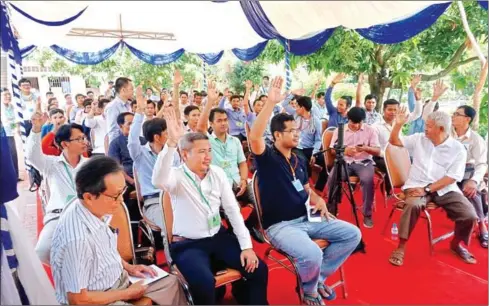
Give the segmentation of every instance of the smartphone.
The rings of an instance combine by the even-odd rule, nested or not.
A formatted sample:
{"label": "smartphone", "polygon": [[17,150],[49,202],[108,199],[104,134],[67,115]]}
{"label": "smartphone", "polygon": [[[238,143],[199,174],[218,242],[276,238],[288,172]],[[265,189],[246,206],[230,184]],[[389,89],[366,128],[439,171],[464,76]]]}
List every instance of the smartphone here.
{"label": "smartphone", "polygon": [[318,211],[314,213],[313,214],[314,208],[315,207],[311,207],[309,208],[308,221],[311,222],[321,222],[322,220],[321,213],[322,212]]}

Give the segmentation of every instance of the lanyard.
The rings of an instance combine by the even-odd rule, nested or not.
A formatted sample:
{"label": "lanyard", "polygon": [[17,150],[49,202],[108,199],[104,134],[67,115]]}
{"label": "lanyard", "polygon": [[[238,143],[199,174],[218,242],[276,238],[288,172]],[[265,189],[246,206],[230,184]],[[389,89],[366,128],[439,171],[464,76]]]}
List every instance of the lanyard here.
{"label": "lanyard", "polygon": [[195,187],[198,191],[200,195],[203,202],[205,202],[205,203],[211,211],[212,213],[212,209],[208,201],[204,195],[201,188],[196,182],[189,174],[184,168],[184,172],[188,179],[190,179],[192,183],[193,183]]}
{"label": "lanyard", "polygon": [[297,154],[291,153],[291,155],[295,157],[295,163],[293,168],[292,166],[289,159],[288,158],[284,156],[284,157],[286,160],[289,166],[294,179],[294,180],[296,179],[295,170],[297,167],[298,163],[298,159],[296,155]]}
{"label": "lanyard", "polygon": [[69,177],[72,184],[72,187],[75,187],[75,183],[74,181],[71,173],[68,169],[65,162],[63,162],[63,165],[68,176]]}

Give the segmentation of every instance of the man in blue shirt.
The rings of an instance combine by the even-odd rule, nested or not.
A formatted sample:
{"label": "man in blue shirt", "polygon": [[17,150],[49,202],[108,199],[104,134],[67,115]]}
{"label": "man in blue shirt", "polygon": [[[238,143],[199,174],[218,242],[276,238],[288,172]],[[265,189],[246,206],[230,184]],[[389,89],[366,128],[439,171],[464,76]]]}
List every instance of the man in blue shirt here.
{"label": "man in blue shirt", "polygon": [[343,80],[346,74],[342,73],[336,76],[332,81],[325,94],[326,105],[328,112],[329,116],[328,127],[337,127],[340,122],[345,124],[348,122],[347,113],[352,105],[352,96],[342,96],[337,102],[337,107],[334,107],[332,100],[332,92],[335,85]]}
{"label": "man in blue shirt", "polygon": [[[321,299],[333,299],[335,295],[334,291],[325,284],[326,278],[335,272],[354,250],[360,241],[361,235],[359,229],[350,223],[335,219],[328,211],[324,200],[312,190],[308,182],[307,165],[291,151],[299,142],[299,130],[293,117],[287,114],[279,114],[273,117],[271,124],[271,130],[274,140],[273,146],[267,146],[262,136],[269,118],[273,111],[273,106],[280,101],[280,89],[284,80],[279,77],[274,79],[268,93],[268,101],[259,115],[250,131],[249,138],[251,149],[255,157],[259,180],[259,186],[262,209],[263,225],[272,244],[295,259],[303,285],[305,302],[310,305],[320,305],[325,303]],[[331,244],[326,248],[321,250],[312,239],[327,239]],[[320,212],[321,218],[317,220],[309,218],[311,213]]]}
{"label": "man in blue shirt", "polygon": [[225,105],[225,98],[221,99],[219,104],[219,108],[225,109],[228,116],[229,122],[229,134],[238,138],[241,142],[246,141],[246,134],[244,125],[247,120],[247,116],[245,112],[240,106],[240,96],[236,95],[232,95],[230,99],[231,108],[227,108]]}

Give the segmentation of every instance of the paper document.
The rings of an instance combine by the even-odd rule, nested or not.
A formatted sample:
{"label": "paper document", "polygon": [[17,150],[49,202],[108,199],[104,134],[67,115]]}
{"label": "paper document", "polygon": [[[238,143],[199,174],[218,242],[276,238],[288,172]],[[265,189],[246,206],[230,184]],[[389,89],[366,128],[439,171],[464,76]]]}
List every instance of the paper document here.
{"label": "paper document", "polygon": [[165,271],[155,265],[151,265],[150,267],[154,270],[155,270],[157,274],[155,277],[151,277],[150,275],[146,274],[144,274],[148,277],[144,278],[137,277],[131,276],[129,276],[129,280],[132,284],[137,282],[141,280],[144,280],[143,285],[147,285],[152,283],[163,278],[168,276],[169,274]]}

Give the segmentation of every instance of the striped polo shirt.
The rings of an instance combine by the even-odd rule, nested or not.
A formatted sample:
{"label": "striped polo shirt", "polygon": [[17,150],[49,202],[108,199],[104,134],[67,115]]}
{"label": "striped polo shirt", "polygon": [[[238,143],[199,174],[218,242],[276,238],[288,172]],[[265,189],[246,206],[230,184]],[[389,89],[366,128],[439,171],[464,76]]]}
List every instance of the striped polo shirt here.
{"label": "striped polo shirt", "polygon": [[103,221],[91,213],[78,199],[63,212],[53,235],[51,251],[51,267],[54,279],[57,300],[61,304],[68,304],[67,292],[80,293],[83,288],[89,291],[104,291],[111,288],[123,273],[122,260],[117,249],[117,235],[108,227],[111,216],[105,216]]}

